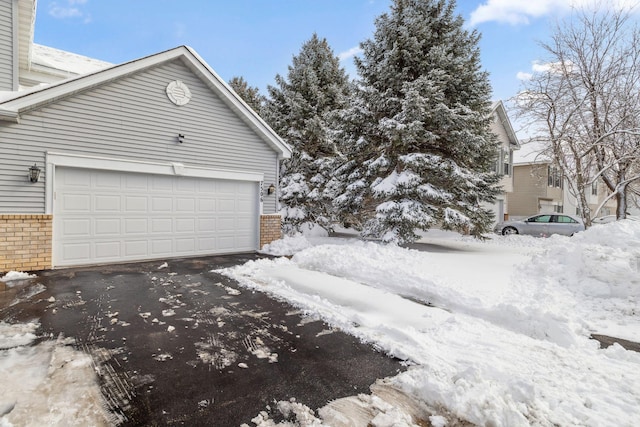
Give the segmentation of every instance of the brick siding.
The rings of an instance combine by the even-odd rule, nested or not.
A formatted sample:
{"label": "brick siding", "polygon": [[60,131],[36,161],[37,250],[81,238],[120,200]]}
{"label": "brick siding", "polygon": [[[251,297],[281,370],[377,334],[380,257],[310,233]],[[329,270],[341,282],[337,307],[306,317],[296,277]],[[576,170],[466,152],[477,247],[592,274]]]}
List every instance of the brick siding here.
{"label": "brick siding", "polygon": [[282,235],[281,222],[281,215],[277,214],[270,214],[266,215],[260,215],[260,249],[266,244],[268,244],[276,240],[281,239]]}
{"label": "brick siding", "polygon": [[2,214],[0,218],[0,272],[17,271],[33,271],[51,268],[52,240],[52,215],[12,215]]}

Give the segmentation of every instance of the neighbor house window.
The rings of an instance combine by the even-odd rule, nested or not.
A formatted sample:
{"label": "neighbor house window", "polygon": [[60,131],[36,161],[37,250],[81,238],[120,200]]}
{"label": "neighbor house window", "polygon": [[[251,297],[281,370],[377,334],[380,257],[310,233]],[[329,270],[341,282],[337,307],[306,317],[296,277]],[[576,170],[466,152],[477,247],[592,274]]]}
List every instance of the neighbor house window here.
{"label": "neighbor house window", "polygon": [[504,150],[502,156],[503,154],[503,175],[508,176],[512,175],[511,174],[511,167],[513,160],[513,151],[509,150]]}
{"label": "neighbor house window", "polygon": [[597,196],[598,192],[598,188],[597,181],[594,181],[591,186],[591,194],[595,196]]}
{"label": "neighbor house window", "polygon": [[554,205],[554,212],[557,213],[563,213],[563,206],[561,205]]}
{"label": "neighbor house window", "polygon": [[562,188],[562,174],[558,167],[552,166],[548,166],[548,186],[553,187]]}

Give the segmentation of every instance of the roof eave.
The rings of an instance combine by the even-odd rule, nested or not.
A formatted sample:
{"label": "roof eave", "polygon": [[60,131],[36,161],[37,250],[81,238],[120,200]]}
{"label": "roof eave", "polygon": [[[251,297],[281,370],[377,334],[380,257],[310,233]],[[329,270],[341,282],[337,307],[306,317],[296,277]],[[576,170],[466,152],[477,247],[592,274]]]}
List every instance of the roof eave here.
{"label": "roof eave", "polygon": [[60,81],[48,86],[17,96],[10,100],[0,103],[0,108],[12,112],[17,116],[22,112],[52,102],[56,100],[128,75],[153,66],[180,58],[185,58],[190,68],[208,82],[211,89],[218,93],[228,106],[236,111],[250,127],[254,129],[271,148],[278,153],[278,157],[282,159],[291,158],[291,149],[262,118],[256,114],[231,88],[226,82],[218,76],[194,50],[184,45],[176,48],[91,73]]}

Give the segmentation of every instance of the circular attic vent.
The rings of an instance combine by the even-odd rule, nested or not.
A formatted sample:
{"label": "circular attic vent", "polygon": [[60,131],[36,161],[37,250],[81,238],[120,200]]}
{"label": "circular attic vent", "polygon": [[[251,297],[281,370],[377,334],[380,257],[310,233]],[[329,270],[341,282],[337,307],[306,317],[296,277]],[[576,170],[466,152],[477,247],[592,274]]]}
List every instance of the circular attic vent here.
{"label": "circular attic vent", "polygon": [[169,99],[176,105],[181,106],[187,104],[191,99],[192,95],[188,87],[181,81],[177,80],[169,83],[166,88],[166,92]]}

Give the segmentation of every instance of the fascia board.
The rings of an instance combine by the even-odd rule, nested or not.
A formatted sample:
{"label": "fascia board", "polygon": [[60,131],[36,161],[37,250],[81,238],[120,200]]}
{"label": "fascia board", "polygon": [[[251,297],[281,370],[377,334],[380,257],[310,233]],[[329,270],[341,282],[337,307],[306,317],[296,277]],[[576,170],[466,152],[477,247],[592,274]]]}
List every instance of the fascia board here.
{"label": "fascia board", "polygon": [[79,76],[68,80],[61,81],[34,91],[20,95],[13,99],[0,104],[2,108],[19,113],[23,111],[37,107],[44,104],[50,103],[58,99],[69,96],[81,91],[118,79],[146,68],[178,57],[183,53],[175,50],[171,50],[158,54],[115,66],[111,68],[95,72],[91,74]]}

